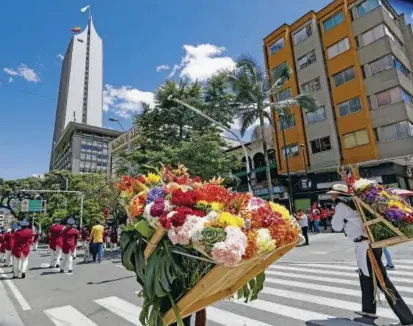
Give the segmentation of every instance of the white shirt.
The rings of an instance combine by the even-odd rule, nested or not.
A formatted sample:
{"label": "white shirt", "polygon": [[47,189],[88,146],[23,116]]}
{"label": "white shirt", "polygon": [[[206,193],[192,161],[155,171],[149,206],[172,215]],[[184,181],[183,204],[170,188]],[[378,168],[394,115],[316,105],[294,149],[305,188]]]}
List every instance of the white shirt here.
{"label": "white shirt", "polygon": [[[365,276],[369,276],[369,273],[367,265],[367,250],[369,246],[369,242],[365,241],[356,243],[353,241],[361,236],[368,237],[364,230],[363,222],[359,214],[346,204],[339,202],[335,208],[335,213],[332,220],[332,228],[336,231],[341,232],[344,227],[344,231],[347,236],[355,245],[355,251],[358,268],[360,269]],[[346,223],[344,219],[348,221]]]}
{"label": "white shirt", "polygon": [[301,228],[306,227],[308,227],[308,218],[306,214],[305,214],[301,216],[299,220],[298,218],[298,223]]}

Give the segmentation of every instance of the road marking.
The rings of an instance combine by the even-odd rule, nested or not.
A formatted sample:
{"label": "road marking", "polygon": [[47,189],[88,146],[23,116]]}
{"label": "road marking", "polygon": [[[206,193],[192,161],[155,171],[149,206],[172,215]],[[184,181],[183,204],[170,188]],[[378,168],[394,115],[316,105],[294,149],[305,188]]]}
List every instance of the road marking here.
{"label": "road marking", "polygon": [[31,307],[23,296],[22,294],[11,280],[9,279],[8,278],[6,274],[4,274],[4,271],[1,267],[0,270],[0,276],[5,279],[2,280],[7,284],[14,296],[17,301],[20,305],[23,311],[31,310]]}
{"label": "road marking", "polygon": [[[286,266],[282,265],[284,266],[272,266],[265,272],[275,270],[279,271],[281,270],[283,271],[304,272],[317,275],[323,274],[326,275],[341,276],[348,277],[352,278],[358,275],[355,271],[349,273],[349,272],[330,271],[326,270],[322,267],[318,269],[306,268],[302,268]],[[403,283],[413,283],[412,279],[405,278],[393,277],[390,275],[391,280]],[[412,292],[413,294],[413,288],[412,290],[410,286],[406,292]]]}
{"label": "road marking", "polygon": [[[345,310],[356,311],[360,309],[360,303],[324,297],[317,295],[313,295],[306,293],[302,293],[291,291],[279,289],[269,288],[264,288],[262,292],[263,293],[269,294],[280,297],[312,303],[313,304],[322,305]],[[383,308],[378,308],[376,313],[380,316],[392,319],[395,319],[395,315],[391,309]]]}
{"label": "road marking", "polygon": [[44,312],[49,318],[56,326],[99,326],[96,324],[73,307],[68,305],[69,306],[64,306],[56,308],[45,310]]}
{"label": "road marking", "polygon": [[[360,298],[360,290],[355,290],[346,288],[342,288],[323,285],[310,283],[306,283],[275,278],[267,277],[265,281],[272,284],[276,284],[307,289],[326,292],[331,293],[342,295],[354,296]],[[413,299],[403,296],[404,301],[409,305],[413,305]],[[380,293],[380,299],[385,300],[384,294]]]}
{"label": "road marking", "polygon": [[313,251],[315,252],[311,252],[310,254],[319,255],[324,255],[328,253],[329,252],[321,251]]}
{"label": "road marking", "polygon": [[[261,300],[256,300],[245,303],[242,301],[233,301],[239,304],[244,305],[248,307],[252,307],[256,309],[268,312],[286,317],[292,318],[298,320],[306,321],[313,320],[326,320],[334,317],[323,314],[311,311],[301,309],[293,307],[283,305]],[[274,291],[278,291],[278,289],[274,289]],[[230,323],[226,325],[231,325]]]}
{"label": "road marking", "polygon": [[46,269],[46,268],[50,268],[50,263],[41,263],[40,267]]}
{"label": "road marking", "polygon": [[[358,268],[357,267],[351,266],[347,266],[343,265],[339,266],[340,265],[337,265],[333,266],[329,266],[328,269],[341,270],[348,270],[353,271]],[[391,271],[387,273],[390,275],[397,275],[413,277],[413,272],[408,272],[395,270],[391,270]],[[309,267],[313,267],[320,268],[320,265],[316,264],[300,264],[300,266]],[[410,271],[412,268],[413,267],[410,267]],[[397,267],[399,268],[399,264]]]}
{"label": "road marking", "polygon": [[272,326],[266,323],[251,319],[247,317],[244,317],[240,315],[232,313],[228,311],[219,309],[214,307],[207,307],[207,320],[223,325],[240,326],[246,326],[244,325],[253,326]]}
{"label": "road marking", "polygon": [[126,320],[136,325],[139,325],[139,316],[142,308],[136,305],[130,303],[117,297],[113,296],[109,297],[103,299],[93,300],[98,304],[102,306],[106,309]]}
{"label": "road marking", "polygon": [[411,259],[405,260],[407,259],[393,259],[393,262],[397,263],[401,263],[409,265],[413,265],[413,261]]}

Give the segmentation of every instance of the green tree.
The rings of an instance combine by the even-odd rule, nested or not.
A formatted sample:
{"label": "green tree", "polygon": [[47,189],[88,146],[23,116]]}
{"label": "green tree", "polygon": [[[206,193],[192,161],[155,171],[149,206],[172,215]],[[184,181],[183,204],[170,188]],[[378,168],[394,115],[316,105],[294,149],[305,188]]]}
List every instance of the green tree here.
{"label": "green tree", "polygon": [[279,70],[274,75],[270,77],[266,70],[260,67],[252,57],[248,56],[242,56],[237,62],[234,70],[228,73],[228,78],[234,98],[233,102],[241,121],[241,135],[244,136],[246,131],[250,127],[258,120],[259,122],[265,162],[267,185],[271,201],[273,199],[270,167],[268,155],[268,144],[265,135],[265,127],[266,123],[273,125],[270,108],[274,109],[277,114],[290,114],[290,109],[297,106],[303,109],[310,111],[315,110],[317,106],[314,98],[307,94],[302,94],[294,98],[271,103],[271,97],[281,90],[291,73],[291,69],[286,66]]}

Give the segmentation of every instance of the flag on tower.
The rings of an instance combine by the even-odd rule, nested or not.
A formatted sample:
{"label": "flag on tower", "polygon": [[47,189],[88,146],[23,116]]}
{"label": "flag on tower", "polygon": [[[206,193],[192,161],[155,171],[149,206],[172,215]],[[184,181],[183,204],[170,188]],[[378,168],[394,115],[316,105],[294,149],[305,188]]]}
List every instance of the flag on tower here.
{"label": "flag on tower", "polygon": [[71,27],[71,31],[75,33],[79,33],[81,31],[81,27],[77,26],[72,28]]}
{"label": "flag on tower", "polygon": [[89,5],[85,6],[86,7],[81,8],[81,12],[84,13],[90,8],[90,5]]}

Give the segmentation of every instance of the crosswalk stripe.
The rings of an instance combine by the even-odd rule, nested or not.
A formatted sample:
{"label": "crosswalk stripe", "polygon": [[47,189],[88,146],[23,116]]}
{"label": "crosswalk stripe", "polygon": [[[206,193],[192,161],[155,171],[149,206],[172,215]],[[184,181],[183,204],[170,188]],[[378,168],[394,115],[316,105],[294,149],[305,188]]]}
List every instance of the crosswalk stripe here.
{"label": "crosswalk stripe", "polygon": [[122,318],[136,325],[139,325],[139,316],[142,308],[129,302],[114,296],[108,297],[103,299],[95,300],[93,301],[95,302],[103,307],[108,310]]}
{"label": "crosswalk stripe", "polygon": [[[355,290],[351,289],[328,286],[317,284],[310,283],[306,283],[294,281],[283,280],[269,277],[271,278],[266,277],[266,282],[273,284],[296,287],[304,289],[314,290],[327,292],[331,293],[351,296],[360,297],[361,293],[360,290]],[[404,301],[408,304],[413,305],[413,298],[403,297]],[[385,296],[381,292],[380,296],[381,300],[385,300]],[[265,293],[266,288],[264,288],[263,293]]]}
{"label": "crosswalk stripe", "polygon": [[401,263],[409,265],[413,265],[413,261],[411,259],[405,260],[407,259],[396,259],[398,260],[393,260],[394,263]]}
{"label": "crosswalk stripe", "polygon": [[64,306],[56,308],[45,310],[44,312],[56,326],[99,326],[96,324],[73,307],[68,305],[69,306]]}
{"label": "crosswalk stripe", "polygon": [[[333,266],[330,266],[326,267],[327,269],[340,270],[348,270],[353,271],[358,268],[357,267],[341,265],[337,265]],[[411,276],[413,276],[413,272],[408,272],[396,270],[391,270],[391,275]],[[301,264],[298,266],[310,267],[323,268],[323,266],[318,264]],[[398,265],[397,267],[400,268],[402,267]],[[412,267],[409,268],[412,269]]]}
{"label": "crosswalk stripe", "polygon": [[316,320],[325,320],[333,318],[331,316],[311,311],[279,304],[271,302],[261,300],[256,300],[245,303],[242,301],[233,301],[238,304],[243,305],[267,312],[294,319],[303,321]]}
{"label": "crosswalk stripe", "polygon": [[272,326],[266,323],[255,320],[236,314],[213,307],[207,307],[207,320],[212,321],[219,324],[229,326],[246,326],[244,325],[253,326]]}
{"label": "crosswalk stripe", "polygon": [[[313,303],[314,304],[327,306],[335,308],[347,310],[354,311],[360,310],[360,304],[354,302],[337,299],[330,298],[317,295],[312,295],[307,293],[303,293],[286,290],[270,288],[264,288],[263,293],[269,294],[280,297],[296,300]],[[378,308],[376,313],[380,316],[392,319],[395,319],[395,315],[391,309],[383,308]]]}
{"label": "crosswalk stripe", "polygon": [[[352,280],[337,278],[328,277],[324,277],[309,275],[293,273],[287,273],[275,271],[268,270],[264,273],[267,275],[284,276],[288,278],[295,278],[308,279],[308,280],[324,282],[339,284],[356,285],[360,284],[358,280]],[[413,288],[411,287],[404,286],[397,284],[397,289],[402,292],[413,293]],[[412,280],[408,280],[400,278],[393,278],[392,276],[391,280],[397,282],[409,283],[413,283]],[[357,278],[356,272],[354,274],[353,278]]]}
{"label": "crosswalk stripe", "polygon": [[[274,266],[267,270],[266,272],[275,270],[279,271],[283,271],[287,270],[287,271],[312,273],[318,275],[322,274],[326,275],[341,276],[353,278],[353,277],[357,276],[357,274],[354,270],[351,274],[351,272],[330,271],[322,269],[304,268],[299,268],[295,267],[285,266],[276,267]],[[390,276],[391,280],[399,282],[408,283],[413,283],[413,279],[394,277]],[[412,291],[408,291],[406,292],[410,292]]]}

